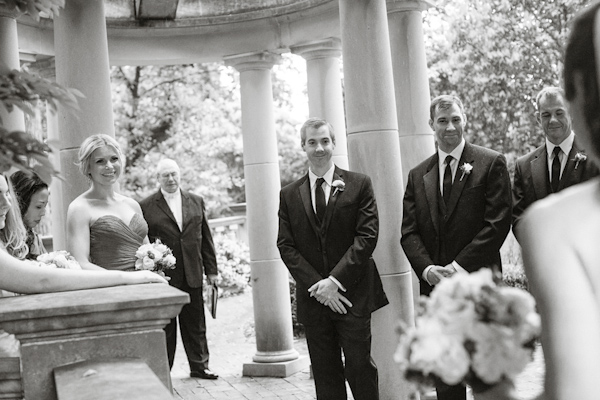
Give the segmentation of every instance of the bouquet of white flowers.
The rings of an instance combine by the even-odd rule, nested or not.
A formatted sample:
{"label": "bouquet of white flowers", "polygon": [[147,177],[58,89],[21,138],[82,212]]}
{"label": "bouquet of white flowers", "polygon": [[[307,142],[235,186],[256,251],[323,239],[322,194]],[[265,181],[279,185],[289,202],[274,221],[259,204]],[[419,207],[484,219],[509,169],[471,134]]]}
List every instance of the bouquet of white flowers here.
{"label": "bouquet of white flowers", "polygon": [[513,380],[532,359],[535,342],[539,335],[541,327],[540,318],[535,309],[535,301],[529,293],[521,289],[495,285],[491,270],[484,268],[471,274],[457,274],[439,283],[428,298],[424,297],[416,319],[416,327],[402,329],[400,341],[395,358],[407,380],[417,384],[418,389],[425,390],[439,380],[449,385],[462,383],[469,384],[475,392],[482,392],[500,383]]}
{"label": "bouquet of white flowers", "polygon": [[172,250],[161,242],[158,238],[154,243],[144,244],[137,249],[136,254],[137,259],[135,263],[135,270],[148,270],[156,272],[159,274],[164,276],[164,270],[175,268],[176,260],[172,253]]}
{"label": "bouquet of white flowers", "polygon": [[48,253],[39,255],[37,258],[38,264],[40,266],[44,266],[53,268],[72,269],[81,269],[81,267],[75,258],[68,252],[64,250],[59,250]]}

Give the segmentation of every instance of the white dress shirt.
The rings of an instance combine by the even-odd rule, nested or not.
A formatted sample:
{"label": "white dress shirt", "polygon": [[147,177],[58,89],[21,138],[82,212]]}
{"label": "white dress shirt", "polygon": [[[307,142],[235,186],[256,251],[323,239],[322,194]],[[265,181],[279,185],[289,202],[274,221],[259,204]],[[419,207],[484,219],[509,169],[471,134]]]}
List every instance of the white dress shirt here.
{"label": "white dress shirt", "polygon": [[[328,204],[335,167],[334,164],[322,177],[325,181],[321,187],[324,192],[326,205]],[[314,174],[309,168],[309,181],[311,189],[311,198],[313,209],[316,214],[316,198],[315,196],[316,182],[318,178],[322,178]]]}
{"label": "white dress shirt", "polygon": [[165,191],[162,188],[160,189],[167,203],[175,218],[180,231],[182,231],[182,202],[181,193],[180,189],[173,193],[169,193]]}
{"label": "white dress shirt", "polygon": [[[574,141],[574,132],[571,132],[569,136],[562,141],[559,145],[562,151],[558,155],[560,162],[561,167],[560,174],[561,179],[567,162],[568,156],[572,148]],[[546,151],[548,171],[549,176],[551,181],[552,173],[552,164],[554,157],[553,153],[555,145],[546,138]]]}

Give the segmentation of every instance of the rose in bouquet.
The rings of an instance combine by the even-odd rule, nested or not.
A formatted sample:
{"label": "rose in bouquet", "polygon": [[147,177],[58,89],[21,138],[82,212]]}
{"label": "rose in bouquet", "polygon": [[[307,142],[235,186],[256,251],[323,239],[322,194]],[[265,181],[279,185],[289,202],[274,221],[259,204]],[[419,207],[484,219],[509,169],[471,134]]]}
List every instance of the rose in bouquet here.
{"label": "rose in bouquet", "polygon": [[135,270],[150,270],[164,276],[164,270],[175,268],[176,260],[172,253],[172,250],[161,242],[158,238],[154,243],[144,244],[137,249],[136,254],[137,259],[135,263]]}
{"label": "rose in bouquet", "polygon": [[423,297],[417,315],[415,327],[401,329],[401,335],[395,358],[407,380],[416,384],[418,389],[424,391],[438,380],[450,385],[462,383],[469,384],[475,392],[482,392],[507,381],[512,382],[532,359],[535,343],[541,328],[540,318],[535,309],[535,301],[529,293],[521,289],[495,285],[491,270],[484,268],[471,274],[457,274],[439,283],[428,298]]}
{"label": "rose in bouquet", "polygon": [[72,269],[81,269],[81,267],[75,258],[68,252],[64,250],[60,250],[44,254],[42,254],[37,257],[38,265],[41,266],[45,266],[53,268]]}

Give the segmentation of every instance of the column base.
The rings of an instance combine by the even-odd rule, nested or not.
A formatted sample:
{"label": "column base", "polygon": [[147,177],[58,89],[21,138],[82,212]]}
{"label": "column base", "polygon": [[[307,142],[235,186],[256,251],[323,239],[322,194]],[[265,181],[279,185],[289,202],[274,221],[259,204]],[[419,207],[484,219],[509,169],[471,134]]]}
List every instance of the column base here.
{"label": "column base", "polygon": [[264,377],[279,377],[284,378],[301,371],[310,366],[310,360],[308,356],[301,356],[296,359],[284,362],[262,363],[255,362],[245,363],[243,366],[243,376]]}

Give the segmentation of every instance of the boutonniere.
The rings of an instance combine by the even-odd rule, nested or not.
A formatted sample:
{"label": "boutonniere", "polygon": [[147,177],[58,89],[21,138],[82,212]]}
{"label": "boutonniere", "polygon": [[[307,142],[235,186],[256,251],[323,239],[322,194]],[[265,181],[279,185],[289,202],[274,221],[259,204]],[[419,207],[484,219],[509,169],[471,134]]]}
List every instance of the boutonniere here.
{"label": "boutonniere", "polygon": [[461,172],[462,170],[462,174],[460,178],[460,182],[466,176],[470,175],[471,171],[472,171],[473,167],[470,163],[466,163],[466,162],[461,166],[460,167]]}
{"label": "boutonniere", "polygon": [[338,178],[338,180],[334,180],[332,183],[332,187],[335,188],[334,193],[333,191],[332,197],[334,197],[338,191],[343,192],[345,189],[345,183],[343,180],[339,180]]}
{"label": "boutonniere", "polygon": [[577,152],[573,160],[574,162],[575,160],[575,165],[574,169],[576,170],[577,169],[580,162],[583,162],[587,160],[587,157],[585,153],[579,152]]}

